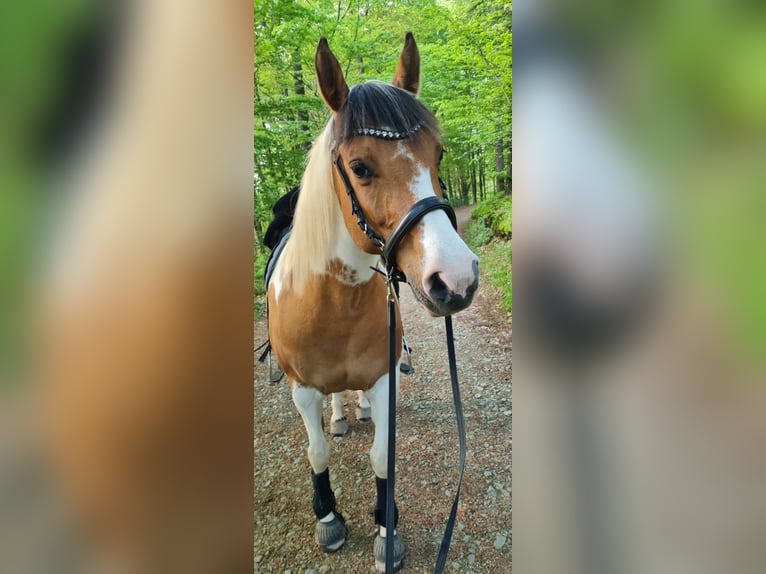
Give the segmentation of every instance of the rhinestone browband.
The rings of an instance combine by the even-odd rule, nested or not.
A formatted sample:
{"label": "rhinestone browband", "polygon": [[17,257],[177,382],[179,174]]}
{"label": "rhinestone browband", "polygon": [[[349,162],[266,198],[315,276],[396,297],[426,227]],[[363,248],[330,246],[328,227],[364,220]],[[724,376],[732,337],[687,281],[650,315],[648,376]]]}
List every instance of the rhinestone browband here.
{"label": "rhinestone browband", "polygon": [[365,135],[368,136],[386,139],[395,140],[407,139],[421,128],[421,124],[418,124],[408,131],[404,132],[397,132],[390,130],[375,128],[362,128],[358,129],[353,132],[355,136]]}

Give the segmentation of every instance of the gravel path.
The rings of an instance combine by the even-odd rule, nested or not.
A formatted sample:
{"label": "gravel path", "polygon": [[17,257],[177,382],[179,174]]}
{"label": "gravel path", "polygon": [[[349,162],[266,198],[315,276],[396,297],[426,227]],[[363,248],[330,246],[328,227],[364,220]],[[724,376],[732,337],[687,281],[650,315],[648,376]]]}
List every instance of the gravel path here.
{"label": "gravel path", "polygon": [[[307,442],[304,426],[292,403],[286,381],[269,385],[267,369],[257,362],[255,381],[255,464],[254,571],[288,574],[347,573],[373,573],[372,545],[375,532],[372,516],[375,488],[368,452],[372,442],[373,426],[354,419],[354,393],[343,394],[349,432],[345,437],[331,438],[331,482],[350,531],[345,545],[337,554],[320,553],[313,540],[314,520],[311,504],[310,468],[305,453]],[[510,573],[512,549],[511,440],[512,411],[511,320],[498,306],[496,294],[482,286],[472,306],[453,318],[458,368],[467,434],[467,461],[456,528],[445,572]],[[416,303],[408,287],[403,285],[401,303],[406,337],[413,348],[414,375],[402,376],[397,425],[397,500],[401,516],[398,529],[409,551],[401,573],[431,573],[454,493],[457,469],[457,440],[448,371],[443,320],[430,318]],[[255,324],[255,342],[265,340],[266,326],[264,319]],[[470,208],[460,208],[457,215],[462,224]],[[329,428],[330,408],[325,409],[325,427]]]}

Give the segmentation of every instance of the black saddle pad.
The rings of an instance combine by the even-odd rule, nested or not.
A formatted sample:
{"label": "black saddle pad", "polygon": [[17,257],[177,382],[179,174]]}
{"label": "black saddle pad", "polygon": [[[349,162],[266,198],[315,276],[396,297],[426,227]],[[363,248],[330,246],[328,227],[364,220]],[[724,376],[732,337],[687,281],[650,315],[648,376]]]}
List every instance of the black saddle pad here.
{"label": "black saddle pad", "polygon": [[265,233],[263,243],[273,252],[280,240],[285,230],[290,228],[294,219],[295,209],[301,187],[297,186],[279,198],[272,209],[274,216]]}
{"label": "black saddle pad", "polygon": [[271,251],[264,272],[264,284],[267,289],[278,259],[286,243],[290,233],[300,190],[300,186],[296,186],[280,198],[277,201],[272,209],[274,216],[265,233],[263,242]]}

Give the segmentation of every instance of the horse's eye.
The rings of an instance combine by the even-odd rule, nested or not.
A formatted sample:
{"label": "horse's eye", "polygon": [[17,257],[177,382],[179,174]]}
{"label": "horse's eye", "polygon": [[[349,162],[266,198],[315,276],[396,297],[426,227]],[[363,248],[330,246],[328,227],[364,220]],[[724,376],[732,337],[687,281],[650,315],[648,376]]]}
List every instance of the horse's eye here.
{"label": "horse's eye", "polygon": [[350,167],[355,176],[360,179],[365,179],[371,177],[372,173],[368,167],[364,163],[360,162],[355,162],[350,165]]}

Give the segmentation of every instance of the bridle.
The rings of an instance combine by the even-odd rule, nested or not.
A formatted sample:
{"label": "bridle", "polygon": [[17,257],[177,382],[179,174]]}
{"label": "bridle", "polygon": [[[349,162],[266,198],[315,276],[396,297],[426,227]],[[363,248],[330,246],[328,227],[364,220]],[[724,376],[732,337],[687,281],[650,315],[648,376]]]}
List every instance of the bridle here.
{"label": "bridle", "polygon": [[[343,167],[340,155],[334,150],[334,163],[350,201],[352,215],[356,216],[358,226],[376,248],[380,249],[387,271],[394,274],[399,281],[406,282],[406,278],[402,271],[396,266],[395,258],[399,245],[406,234],[428,213],[435,210],[442,210],[446,212],[454,228],[457,229],[456,216],[454,210],[446,199],[435,196],[422,199],[415,203],[399,221],[387,241],[380,234],[367,224],[364,214],[355,192]],[[446,187],[439,177],[439,183],[443,193]]]}
{"label": "bridle", "polygon": [[[350,201],[352,215],[356,216],[358,226],[376,248],[380,249],[384,263],[387,288],[389,358],[388,441],[386,512],[386,525],[392,534],[386,537],[385,574],[392,574],[394,562],[394,516],[396,417],[396,373],[395,308],[399,282],[406,282],[406,276],[396,264],[396,256],[399,245],[408,232],[428,213],[437,210],[445,211],[454,228],[458,229],[455,211],[446,199],[435,196],[427,197],[416,202],[399,221],[387,240],[367,224],[365,216],[352,185],[344,169],[337,148],[333,146],[332,153],[333,161]],[[459,458],[458,477],[455,496],[442,539],[433,574],[441,574],[445,566],[457,512],[466,456],[465,433],[456,364],[451,316],[447,315],[445,321],[449,367],[459,440]],[[405,139],[420,128],[419,124],[409,132],[401,133],[388,130],[363,128],[357,134],[392,140]],[[439,182],[443,194],[447,191],[440,177]]]}

